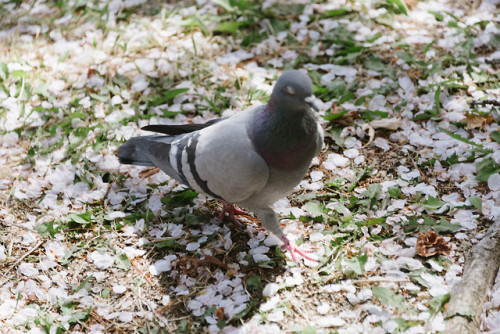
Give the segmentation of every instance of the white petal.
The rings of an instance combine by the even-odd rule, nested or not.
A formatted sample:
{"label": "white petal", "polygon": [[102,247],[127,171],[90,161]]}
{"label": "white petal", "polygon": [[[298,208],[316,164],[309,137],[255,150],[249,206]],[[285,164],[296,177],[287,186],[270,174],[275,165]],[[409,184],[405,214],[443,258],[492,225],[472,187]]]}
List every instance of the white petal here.
{"label": "white petal", "polygon": [[194,251],[199,249],[200,248],[200,244],[197,242],[191,242],[186,245],[186,250],[189,251]]}
{"label": "white petal", "polygon": [[500,190],[500,174],[498,173],[497,173],[490,175],[490,177],[488,179],[488,186],[492,191],[496,191]]}
{"label": "white petal", "polygon": [[25,276],[29,277],[34,276],[39,274],[38,269],[35,268],[33,263],[27,263],[23,262],[25,263],[21,263],[18,268],[18,272]]}
{"label": "white petal", "polygon": [[95,264],[98,269],[105,269],[113,265],[114,261],[112,257],[108,254],[100,251],[94,251],[89,255],[88,259]]}

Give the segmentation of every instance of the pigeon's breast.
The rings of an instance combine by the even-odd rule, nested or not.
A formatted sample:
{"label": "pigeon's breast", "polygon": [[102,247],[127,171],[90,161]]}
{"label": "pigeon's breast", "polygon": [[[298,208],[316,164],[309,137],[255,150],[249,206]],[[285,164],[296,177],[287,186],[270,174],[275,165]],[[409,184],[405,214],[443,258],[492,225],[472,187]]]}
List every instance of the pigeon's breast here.
{"label": "pigeon's breast", "polygon": [[252,138],[256,151],[263,157],[269,166],[278,170],[289,171],[294,171],[301,170],[305,173],[312,159],[318,150],[318,128],[317,121],[312,117],[305,117],[299,122],[280,122],[271,127],[267,127],[268,124],[258,124],[254,130]]}
{"label": "pigeon's breast", "polygon": [[314,156],[315,148],[315,142],[308,139],[306,139],[300,142],[295,142],[285,147],[275,148],[264,148],[258,151],[261,156],[265,159],[269,166],[279,170],[294,170],[306,168],[309,166],[310,162]]}

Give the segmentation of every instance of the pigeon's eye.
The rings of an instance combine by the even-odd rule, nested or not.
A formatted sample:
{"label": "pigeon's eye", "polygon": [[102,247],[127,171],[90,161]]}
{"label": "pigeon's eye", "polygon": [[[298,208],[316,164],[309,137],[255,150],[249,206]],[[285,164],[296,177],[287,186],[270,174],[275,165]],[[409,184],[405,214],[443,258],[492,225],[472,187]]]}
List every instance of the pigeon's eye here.
{"label": "pigeon's eye", "polygon": [[291,95],[295,95],[295,90],[290,86],[286,86],[285,88],[285,92]]}

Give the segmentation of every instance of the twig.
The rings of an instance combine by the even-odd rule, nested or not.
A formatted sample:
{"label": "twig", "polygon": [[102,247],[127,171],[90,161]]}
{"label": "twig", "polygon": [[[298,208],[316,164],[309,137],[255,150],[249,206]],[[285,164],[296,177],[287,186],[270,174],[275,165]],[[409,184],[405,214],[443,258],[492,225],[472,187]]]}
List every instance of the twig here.
{"label": "twig", "polygon": [[464,273],[461,280],[453,286],[448,305],[447,319],[449,319],[445,333],[457,334],[462,333],[478,333],[480,322],[480,316],[487,297],[487,293],[493,284],[500,266],[500,219],[490,226],[486,234],[480,242],[473,247],[464,267]]}
{"label": "twig", "polygon": [[154,308],[153,306],[147,299],[141,298],[141,302],[147,305],[152,313],[157,317],[158,321],[163,323],[169,330],[170,333],[171,331],[171,329],[169,324],[169,320],[163,316],[160,311]]}
{"label": "twig", "polygon": [[409,161],[412,166],[418,170],[422,179],[425,183],[429,184],[429,180],[427,176],[422,171],[413,160],[413,159],[410,158]]}
{"label": "twig", "polygon": [[397,283],[400,282],[404,283],[407,282],[411,282],[411,280],[407,278],[403,278],[399,279],[395,278],[394,279],[388,278],[370,278],[368,279],[362,279],[352,280],[351,282],[354,284],[372,283],[389,282]]}
{"label": "twig", "polygon": [[134,259],[132,259],[130,260],[135,269],[139,272],[144,279],[152,286],[154,286],[154,284],[150,278],[146,276],[146,274],[141,270],[137,264]]}
{"label": "twig", "polygon": [[[25,258],[35,251],[37,249],[43,244],[44,240],[40,240],[37,244],[22,256],[9,268],[8,268],[2,276],[3,279],[14,267],[15,267]],[[0,281],[0,286],[2,286],[10,279],[4,279],[1,283]]]}
{"label": "twig", "polygon": [[477,105],[484,106],[489,104],[490,105],[496,106],[499,107],[500,105],[500,101],[494,100],[482,100],[478,101],[474,101],[470,103],[471,106],[475,106]]}

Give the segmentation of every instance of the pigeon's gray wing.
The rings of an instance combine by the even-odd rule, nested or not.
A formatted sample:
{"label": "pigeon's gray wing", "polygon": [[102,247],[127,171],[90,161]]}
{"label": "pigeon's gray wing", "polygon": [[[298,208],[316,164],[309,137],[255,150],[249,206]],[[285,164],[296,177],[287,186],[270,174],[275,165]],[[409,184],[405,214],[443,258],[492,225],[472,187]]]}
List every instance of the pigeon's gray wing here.
{"label": "pigeon's gray wing", "polygon": [[195,157],[194,162],[190,167],[196,168],[197,175],[204,183],[204,191],[209,190],[220,198],[232,203],[240,202],[262,189],[266,185],[269,175],[269,168],[265,160],[256,152],[248,133],[248,125],[253,113],[243,112],[230,118],[199,131],[199,135],[196,139],[196,145],[191,141],[191,145],[195,148]]}
{"label": "pigeon's gray wing", "polygon": [[247,122],[251,115],[248,111],[215,123],[200,130],[174,136],[148,136],[132,138],[120,147],[118,154],[120,162],[137,165],[156,166],[172,177],[197,191],[202,192],[215,198],[222,199],[232,203],[238,202],[247,198],[264,187],[268,180],[269,172],[266,162],[255,150],[247,132]]}
{"label": "pigeon's gray wing", "polygon": [[168,125],[159,125],[161,124],[154,125],[150,125],[140,128],[143,130],[171,135],[177,135],[197,131],[212,125],[227,118],[220,118],[218,119],[214,119],[202,124],[190,124]]}

